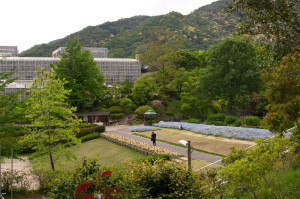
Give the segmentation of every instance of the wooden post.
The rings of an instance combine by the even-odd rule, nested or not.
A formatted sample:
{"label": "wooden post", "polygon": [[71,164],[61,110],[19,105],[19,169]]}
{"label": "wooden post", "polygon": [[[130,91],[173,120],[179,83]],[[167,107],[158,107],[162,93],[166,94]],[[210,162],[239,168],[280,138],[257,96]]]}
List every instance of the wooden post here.
{"label": "wooden post", "polygon": [[187,142],[188,152],[188,168],[189,172],[192,170],[191,165],[191,151],[192,153],[191,148],[191,141],[187,141],[188,143]]}

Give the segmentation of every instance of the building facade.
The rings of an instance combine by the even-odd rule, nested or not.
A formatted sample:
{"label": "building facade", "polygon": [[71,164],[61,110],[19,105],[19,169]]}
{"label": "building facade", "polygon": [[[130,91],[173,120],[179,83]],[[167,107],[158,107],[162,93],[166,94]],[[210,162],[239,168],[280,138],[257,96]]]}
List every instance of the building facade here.
{"label": "building facade", "polygon": [[[66,49],[62,47],[53,52],[53,57],[28,57],[6,56],[2,56],[0,63],[0,72],[14,72],[13,77],[19,78],[15,82],[9,85],[6,90],[12,90],[28,88],[33,80],[35,72],[37,66],[43,66],[46,70],[50,70],[52,64],[56,64],[60,59],[58,55]],[[110,85],[113,83],[120,83],[126,80],[134,81],[141,76],[141,64],[138,60],[134,59],[114,58],[108,58],[108,50],[105,48],[90,48],[84,47],[83,50],[89,49],[94,58],[95,61],[105,77],[105,84]],[[1,52],[4,54],[9,54],[14,55],[12,49],[16,48],[10,48],[6,46],[0,46]],[[6,47],[7,51],[4,51]]]}

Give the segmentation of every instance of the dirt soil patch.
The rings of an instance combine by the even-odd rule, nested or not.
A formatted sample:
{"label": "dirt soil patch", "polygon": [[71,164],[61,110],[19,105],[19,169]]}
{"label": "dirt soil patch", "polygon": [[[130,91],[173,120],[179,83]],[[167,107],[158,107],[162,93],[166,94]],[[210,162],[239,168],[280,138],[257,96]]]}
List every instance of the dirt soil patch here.
{"label": "dirt soil patch", "polygon": [[[180,140],[190,140],[192,145],[192,147],[210,152],[216,153],[224,155],[228,155],[229,152],[231,147],[234,147],[238,149],[244,149],[256,143],[253,141],[242,140],[234,139],[230,139],[221,137],[209,136],[191,132],[190,131],[173,129],[164,128],[158,131],[155,131],[157,135],[157,139],[164,140],[174,143],[178,144],[179,139]],[[151,136],[151,132],[139,132],[139,134],[145,135],[150,137]]]}

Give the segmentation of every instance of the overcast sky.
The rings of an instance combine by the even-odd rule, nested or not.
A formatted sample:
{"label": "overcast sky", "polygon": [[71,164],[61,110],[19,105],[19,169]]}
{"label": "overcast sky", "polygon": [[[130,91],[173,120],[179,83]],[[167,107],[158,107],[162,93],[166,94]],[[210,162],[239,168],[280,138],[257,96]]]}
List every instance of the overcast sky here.
{"label": "overcast sky", "polygon": [[14,46],[18,46],[19,52],[26,50],[37,44],[47,43],[54,40],[63,38],[68,35],[81,30],[90,25],[92,26],[102,24],[108,21],[112,22],[123,18],[127,18],[139,15],[155,16],[168,13],[172,11],[177,11],[184,15],[191,13],[192,11],[217,0],[0,0],[0,17],[1,21],[0,34],[0,45]]}

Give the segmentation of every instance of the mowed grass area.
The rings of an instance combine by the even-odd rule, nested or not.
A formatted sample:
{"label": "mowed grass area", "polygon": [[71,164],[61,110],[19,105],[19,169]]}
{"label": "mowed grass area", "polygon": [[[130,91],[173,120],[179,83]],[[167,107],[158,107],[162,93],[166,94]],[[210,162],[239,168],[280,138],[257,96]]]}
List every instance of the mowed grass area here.
{"label": "mowed grass area", "polygon": [[100,138],[82,143],[80,146],[72,147],[73,151],[77,157],[77,160],[73,160],[72,162],[69,162],[62,167],[67,168],[73,168],[77,165],[81,163],[84,157],[87,159],[96,159],[99,164],[103,166],[115,165],[118,164],[142,158],[144,158],[146,155],[128,148],[123,146],[118,145],[101,138]]}
{"label": "mowed grass area", "polygon": [[[244,149],[256,143],[253,141],[242,140],[234,139],[230,139],[221,137],[209,136],[191,132],[186,130],[171,129],[167,128],[163,128],[160,130],[155,132],[157,135],[157,139],[159,140],[163,140],[177,144],[179,140],[190,140],[193,148],[194,148],[209,152],[224,155],[228,155],[231,147],[234,147],[238,149]],[[152,132],[148,131],[146,132],[135,132],[135,133],[146,136],[150,137]]]}

